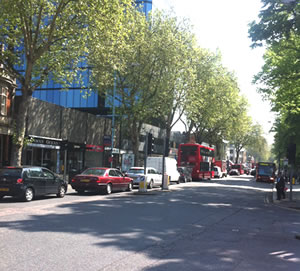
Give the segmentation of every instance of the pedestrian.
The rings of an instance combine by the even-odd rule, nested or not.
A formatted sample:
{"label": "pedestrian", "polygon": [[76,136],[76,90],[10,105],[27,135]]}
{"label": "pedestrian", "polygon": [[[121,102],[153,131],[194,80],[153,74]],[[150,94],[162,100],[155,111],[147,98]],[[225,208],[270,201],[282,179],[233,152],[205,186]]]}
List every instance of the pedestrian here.
{"label": "pedestrian", "polygon": [[285,199],[285,180],[281,173],[282,172],[278,172],[278,174],[276,180],[277,199],[277,200],[281,200],[281,198]]}

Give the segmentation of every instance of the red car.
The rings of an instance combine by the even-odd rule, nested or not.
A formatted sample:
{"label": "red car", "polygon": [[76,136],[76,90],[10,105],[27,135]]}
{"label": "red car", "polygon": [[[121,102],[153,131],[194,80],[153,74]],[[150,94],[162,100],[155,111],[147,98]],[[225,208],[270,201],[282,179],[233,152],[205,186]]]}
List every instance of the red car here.
{"label": "red car", "polygon": [[71,183],[72,188],[80,194],[84,193],[86,191],[104,192],[107,194],[111,194],[112,191],[131,191],[133,187],[133,179],[125,176],[120,170],[113,168],[101,168],[95,167],[97,168],[89,168],[84,171],[80,174],[73,177]]}

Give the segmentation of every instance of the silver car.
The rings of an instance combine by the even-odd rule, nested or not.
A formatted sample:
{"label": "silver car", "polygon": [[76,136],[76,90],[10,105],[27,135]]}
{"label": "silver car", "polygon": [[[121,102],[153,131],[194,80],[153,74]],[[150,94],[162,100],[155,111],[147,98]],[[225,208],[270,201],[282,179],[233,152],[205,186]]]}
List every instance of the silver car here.
{"label": "silver car", "polygon": [[[151,167],[147,167],[146,169],[146,173],[147,185],[148,189],[152,189],[155,186],[161,186],[162,184],[162,174],[159,173],[156,169]],[[133,179],[133,186],[139,186],[140,182],[140,181],[144,180],[145,176],[144,171],[144,167],[131,167],[125,175]]]}

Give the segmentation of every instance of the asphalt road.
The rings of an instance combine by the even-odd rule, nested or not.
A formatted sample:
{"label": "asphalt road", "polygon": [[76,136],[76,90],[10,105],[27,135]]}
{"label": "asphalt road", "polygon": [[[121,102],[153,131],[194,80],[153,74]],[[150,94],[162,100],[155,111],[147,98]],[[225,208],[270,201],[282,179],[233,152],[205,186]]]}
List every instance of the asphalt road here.
{"label": "asphalt road", "polygon": [[114,193],[108,196],[91,194],[80,196],[70,189],[64,199],[45,197],[28,203],[18,202],[10,198],[4,198],[0,203],[0,270],[24,271],[73,270],[120,270],[124,271],[141,270],[153,271],[162,270],[231,270],[256,270],[290,270],[300,271],[300,240],[295,239],[295,234],[300,232],[300,212],[296,210],[287,210],[264,202],[265,194],[272,187],[268,184],[254,182],[252,177],[242,176],[204,182],[196,182],[170,186],[170,191],[155,190],[145,195],[139,195],[136,189],[132,192]]}

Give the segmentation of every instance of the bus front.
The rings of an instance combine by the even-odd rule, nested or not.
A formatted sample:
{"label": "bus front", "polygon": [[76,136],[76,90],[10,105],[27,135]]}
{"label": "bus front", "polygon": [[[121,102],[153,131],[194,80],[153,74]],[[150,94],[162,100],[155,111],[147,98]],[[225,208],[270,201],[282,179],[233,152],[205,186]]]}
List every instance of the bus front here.
{"label": "bus front", "polygon": [[256,177],[256,181],[259,182],[259,181],[268,182],[274,183],[275,177],[275,165],[274,163],[260,162],[257,164]]}

